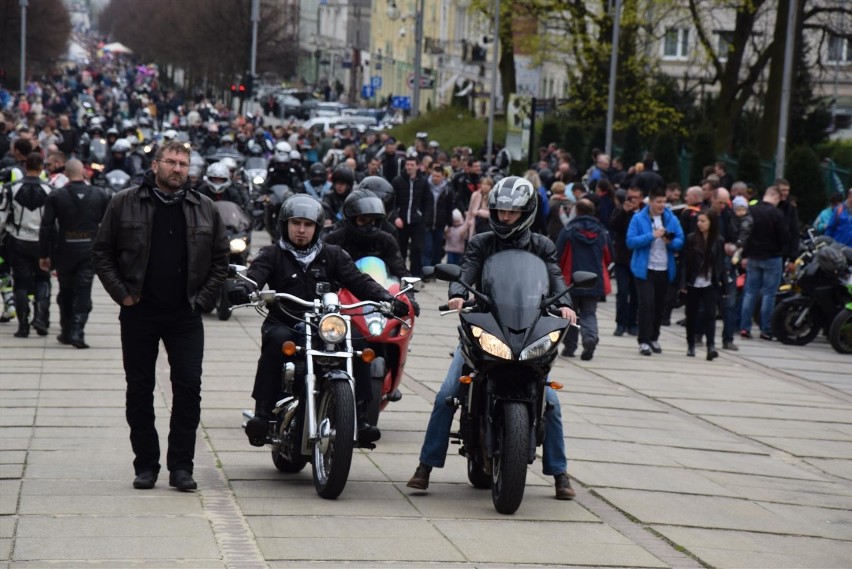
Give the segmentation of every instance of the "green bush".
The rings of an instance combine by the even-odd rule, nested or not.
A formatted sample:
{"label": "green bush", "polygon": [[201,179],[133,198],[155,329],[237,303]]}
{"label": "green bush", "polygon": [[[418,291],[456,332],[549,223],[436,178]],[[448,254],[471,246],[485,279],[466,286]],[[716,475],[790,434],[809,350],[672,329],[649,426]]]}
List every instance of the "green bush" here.
{"label": "green bush", "polygon": [[625,169],[629,169],[643,158],[643,144],[638,126],[631,124],[628,128],[625,134],[623,150],[621,154],[623,164]]}
{"label": "green bush", "polygon": [[690,184],[699,184],[703,178],[703,170],[705,166],[712,165],[716,162],[715,143],[715,135],[712,129],[707,127],[703,127],[694,132],[691,143],[692,147],[692,161],[690,171]]}
{"label": "green bush", "polygon": [[579,168],[579,162],[582,158],[585,151],[585,145],[586,133],[584,128],[579,123],[571,122],[566,124],[563,135],[562,144],[562,148],[570,153],[575,162],[575,167]]}
{"label": "green bush", "polygon": [[667,183],[679,181],[679,161],[677,139],[675,135],[669,130],[663,130],[657,137],[654,147],[654,156],[659,168],[659,173]]}
{"label": "green bush", "polygon": [[763,191],[763,182],[762,171],[759,153],[752,147],[747,147],[742,149],[738,157],[738,169],[736,179],[744,182],[749,186],[755,188],[759,193]]}
{"label": "green bush", "polygon": [[545,147],[551,143],[559,144],[562,139],[561,124],[557,119],[549,118],[543,121],[538,141],[538,147]]}
{"label": "green bush", "polygon": [[785,175],[790,184],[791,192],[798,200],[799,217],[802,222],[807,223],[814,219],[825,206],[827,199],[822,175],[820,169],[820,160],[812,148],[804,146],[799,146],[792,150],[787,160]]}
{"label": "green bush", "polygon": [[[467,110],[463,110],[456,107],[442,107],[411,120],[388,131],[390,135],[406,144],[413,144],[417,132],[424,131],[428,133],[429,139],[438,141],[442,149],[449,151],[458,146],[470,146],[478,157],[482,155],[487,137],[488,120],[484,118],[475,118]],[[494,120],[494,142],[501,145],[506,139],[506,127],[505,118]]]}

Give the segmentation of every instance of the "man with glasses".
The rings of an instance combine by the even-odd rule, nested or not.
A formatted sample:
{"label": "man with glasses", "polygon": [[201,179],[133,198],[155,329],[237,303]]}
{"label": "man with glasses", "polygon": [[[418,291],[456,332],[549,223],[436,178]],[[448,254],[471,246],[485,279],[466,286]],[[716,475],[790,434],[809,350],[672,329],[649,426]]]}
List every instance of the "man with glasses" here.
{"label": "man with glasses", "polygon": [[93,263],[107,293],[121,306],[119,317],[126,382],[126,417],[129,425],[135,472],[134,489],[154,488],[160,468],[160,450],[154,411],[155,369],[161,339],[168,355],[173,401],[168,442],[167,467],[170,472],[169,484],[181,491],[195,490],[197,486],[192,477],[196,432],[200,420],[201,372],[204,338],[201,313],[213,309],[218,291],[227,273],[229,247],[225,226],[213,202],[188,185],[189,151],[181,142],[169,141],[159,147],[151,170],[146,172],[140,185],[120,192],[113,197],[101,223],[93,248]]}

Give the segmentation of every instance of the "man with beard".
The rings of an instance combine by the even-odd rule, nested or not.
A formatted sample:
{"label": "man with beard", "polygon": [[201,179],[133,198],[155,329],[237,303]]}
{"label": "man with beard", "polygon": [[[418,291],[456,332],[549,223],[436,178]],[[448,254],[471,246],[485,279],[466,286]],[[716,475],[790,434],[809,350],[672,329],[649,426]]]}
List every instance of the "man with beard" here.
{"label": "man with beard", "polygon": [[155,159],[140,185],[120,192],[113,197],[105,214],[93,247],[93,264],[104,287],[120,308],[122,350],[127,385],[126,413],[135,460],[134,489],[154,488],[160,468],[160,451],[154,411],[155,370],[160,340],[164,344],[169,359],[173,397],[167,459],[170,485],[182,491],[196,490],[197,485],[192,477],[196,432],[200,419],[201,377],[204,337],[201,314],[213,308],[220,287],[227,273],[229,247],[225,226],[213,202],[188,185],[189,151],[181,142],[169,141],[158,148]]}

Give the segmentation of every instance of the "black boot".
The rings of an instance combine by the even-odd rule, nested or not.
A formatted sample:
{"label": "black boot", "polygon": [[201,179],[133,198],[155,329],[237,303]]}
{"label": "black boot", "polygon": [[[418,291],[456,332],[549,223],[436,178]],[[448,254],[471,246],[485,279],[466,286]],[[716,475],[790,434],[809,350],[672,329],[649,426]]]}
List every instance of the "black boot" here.
{"label": "black boot", "polygon": [[18,330],[14,335],[15,337],[22,338],[27,338],[29,335],[30,327],[28,319],[29,317],[29,302],[26,291],[15,291],[16,311],[18,322]]}
{"label": "black boot", "polygon": [[84,313],[78,313],[73,316],[72,323],[68,337],[68,340],[70,344],[79,349],[84,349],[89,348],[89,345],[84,342],[84,327],[88,317],[88,314]]}
{"label": "black boot", "polygon": [[44,336],[48,334],[49,322],[50,293],[50,282],[37,282],[36,287],[34,306],[34,312],[32,326],[40,336]]}
{"label": "black boot", "polygon": [[368,401],[358,401],[357,406],[358,444],[368,447],[374,442],[380,439],[381,433],[377,426],[370,425],[367,419],[367,413]]}
{"label": "black boot", "polygon": [[254,415],[245,425],[245,431],[251,445],[253,446],[262,447],[266,442],[269,431],[269,423],[272,419],[272,403],[261,400],[257,400]]}
{"label": "black boot", "polygon": [[707,361],[711,361],[719,356],[717,351],[712,343],[708,343],[707,348],[707,352],[706,359]]}
{"label": "black boot", "polygon": [[66,291],[64,295],[61,289],[57,299],[60,313],[60,333],[57,337],[57,341],[62,344],[70,345],[70,338],[73,321],[73,315],[71,303],[66,300],[65,296],[69,296]]}
{"label": "black boot", "polygon": [[695,355],[695,348],[694,344],[690,343],[689,345],[688,343],[688,347],[686,355],[689,357],[694,357]]}

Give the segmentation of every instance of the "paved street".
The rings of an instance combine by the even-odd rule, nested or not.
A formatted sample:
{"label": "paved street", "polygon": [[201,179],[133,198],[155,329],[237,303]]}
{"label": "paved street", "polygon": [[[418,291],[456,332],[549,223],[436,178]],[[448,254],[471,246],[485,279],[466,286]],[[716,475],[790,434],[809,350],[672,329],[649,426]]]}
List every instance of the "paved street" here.
{"label": "paved street", "polygon": [[[434,394],[443,378],[454,343],[455,317],[440,318],[434,308],[445,300],[445,284],[431,282],[418,297],[425,314],[417,323],[402,399],[381,416],[382,438],[374,452],[356,452],[348,485],[338,500],[328,502],[315,495],[309,467],[296,476],[278,473],[267,450],[250,447],[240,427],[242,409],[252,407],[250,392],[258,354],[260,318],[252,311],[239,311],[228,323],[205,317],[206,345],[201,426],[195,471],[200,491],[183,494],[169,488],[164,473],[154,491],[134,491],[132,457],[124,415],[124,383],[116,308],[98,283],[87,338],[93,348],[81,351],[56,343],[58,313],[54,304],[50,336],[14,339],[15,323],[0,325],[0,568],[133,568],[445,567],[852,568],[852,358],[835,353],[823,338],[806,347],[742,340],[739,353],[723,352],[715,362],[686,357],[683,327],[664,328],[662,356],[639,357],[634,336],[612,337],[614,300],[599,306],[602,340],[593,361],[559,359],[553,376],[560,382],[569,466],[579,497],[573,502],[556,502],[551,478],[542,476],[540,460],[529,468],[524,503],[513,517],[495,513],[489,493],[468,486],[464,462],[452,446],[446,469],[434,471],[428,494],[404,487],[414,469]],[[165,353],[158,362],[157,423],[165,449],[170,393]]]}

